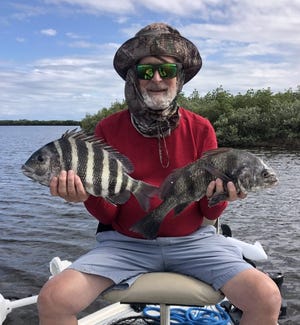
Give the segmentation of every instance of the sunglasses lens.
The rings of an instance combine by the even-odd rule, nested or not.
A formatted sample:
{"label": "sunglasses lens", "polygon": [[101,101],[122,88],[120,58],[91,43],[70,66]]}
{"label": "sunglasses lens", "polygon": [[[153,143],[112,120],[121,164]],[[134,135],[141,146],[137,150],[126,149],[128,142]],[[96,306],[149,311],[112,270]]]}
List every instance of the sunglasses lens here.
{"label": "sunglasses lens", "polygon": [[136,66],[137,76],[140,79],[144,80],[148,80],[152,79],[155,73],[157,70],[159,74],[162,79],[170,79],[176,77],[178,69],[178,65],[175,63],[166,63],[164,64],[153,65],[151,64],[139,64]]}
{"label": "sunglasses lens", "polygon": [[154,67],[151,65],[137,65],[137,75],[139,79],[148,80],[152,79],[154,75],[155,71]]}
{"label": "sunglasses lens", "polygon": [[158,66],[158,68],[159,74],[161,78],[168,78],[166,79],[174,78],[177,74],[177,65],[175,64],[168,63]]}

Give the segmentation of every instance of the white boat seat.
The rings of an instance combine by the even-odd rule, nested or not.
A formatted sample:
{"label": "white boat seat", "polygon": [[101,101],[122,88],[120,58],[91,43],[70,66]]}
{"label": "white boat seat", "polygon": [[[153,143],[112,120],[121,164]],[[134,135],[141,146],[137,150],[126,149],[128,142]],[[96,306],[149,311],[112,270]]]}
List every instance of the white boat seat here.
{"label": "white boat seat", "polygon": [[170,305],[203,306],[208,305],[213,305],[221,301],[224,297],[221,292],[213,289],[210,285],[188,276],[169,272],[155,272],[141,275],[128,289],[114,289],[109,291],[102,296],[110,302],[133,303],[163,304]]}
{"label": "white boat seat", "polygon": [[[211,286],[194,278],[179,274],[168,272],[155,272],[141,275],[128,289],[117,289],[111,290],[103,294],[103,298],[111,302],[118,302],[130,304],[142,303],[149,304],[160,305],[160,325],[166,325],[170,324],[170,305],[193,306],[199,306],[214,305],[221,301],[224,297],[222,293],[213,289]],[[207,219],[206,218],[205,224],[211,224],[215,223]],[[218,230],[218,223],[215,224]]]}

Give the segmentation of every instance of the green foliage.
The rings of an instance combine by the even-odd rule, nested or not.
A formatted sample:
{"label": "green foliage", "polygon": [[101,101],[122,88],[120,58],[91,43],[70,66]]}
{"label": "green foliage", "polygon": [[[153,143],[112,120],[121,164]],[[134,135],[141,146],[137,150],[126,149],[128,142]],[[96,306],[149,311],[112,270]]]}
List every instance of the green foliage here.
{"label": "green foliage", "polygon": [[86,117],[81,121],[80,125],[82,129],[89,133],[93,133],[97,123],[104,118],[105,118],[114,113],[118,112],[122,110],[126,107],[126,104],[124,100],[122,103],[116,102],[113,103],[109,109],[105,108],[101,109],[97,113],[93,115],[89,114],[86,114]]}
{"label": "green foliage", "polygon": [[233,104],[233,108],[221,116],[214,124],[216,130],[220,145],[245,146],[254,146],[263,145],[267,146],[282,145],[295,145],[299,147],[300,133],[300,100],[290,90],[282,95],[282,93],[273,95],[269,89],[267,90],[260,90],[256,92],[252,90],[247,92],[245,96],[240,94],[236,96]]}
{"label": "green foliage", "polygon": [[[255,91],[251,89],[244,94],[238,93],[236,96],[231,94],[221,86],[203,96],[196,90],[188,97],[181,93],[178,96],[177,100],[179,105],[188,109],[209,119],[215,128],[220,146],[234,146],[238,147],[247,146],[267,146],[282,145],[300,149],[300,86],[298,86],[296,91],[288,90],[282,93],[278,93],[274,94],[269,88]],[[87,114],[85,118],[81,121],[81,126],[85,131],[93,132],[97,122],[106,117],[125,108],[126,104],[124,100],[122,103],[114,102],[110,108],[104,108],[94,115]]]}
{"label": "green foliage", "polygon": [[33,120],[21,119],[19,120],[0,120],[0,126],[9,125],[21,125],[25,126],[29,125],[34,126],[40,125],[45,126],[45,125],[52,126],[64,125],[69,126],[67,125],[73,126],[80,125],[80,123],[79,121],[69,120]]}

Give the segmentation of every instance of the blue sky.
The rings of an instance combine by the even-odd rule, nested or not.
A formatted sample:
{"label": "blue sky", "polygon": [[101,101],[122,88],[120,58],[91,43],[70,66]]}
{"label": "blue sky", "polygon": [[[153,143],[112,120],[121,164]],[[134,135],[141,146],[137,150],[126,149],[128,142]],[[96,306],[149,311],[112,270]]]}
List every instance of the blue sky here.
{"label": "blue sky", "polygon": [[270,88],[274,92],[282,92],[291,89],[296,90],[300,82],[300,0],[223,0],[164,0],[104,0],[0,0],[0,40],[1,44],[0,59],[0,119],[70,119],[81,120],[87,114],[93,114],[102,108],[124,99],[124,83],[114,70],[112,64],[114,54],[118,47],[148,23],[160,21],[168,23],[178,29],[182,35],[193,41],[199,49],[203,60],[203,67],[196,77],[183,87],[184,94],[189,95],[195,88],[202,96],[220,86],[232,94],[243,93],[250,89],[263,89]]}

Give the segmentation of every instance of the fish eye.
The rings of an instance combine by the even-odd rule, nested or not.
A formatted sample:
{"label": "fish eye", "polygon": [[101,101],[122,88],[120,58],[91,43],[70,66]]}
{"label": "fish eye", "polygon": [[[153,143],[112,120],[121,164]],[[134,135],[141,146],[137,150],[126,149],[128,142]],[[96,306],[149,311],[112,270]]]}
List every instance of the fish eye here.
{"label": "fish eye", "polygon": [[42,155],[38,155],[37,160],[40,162],[44,162],[44,159]]}
{"label": "fish eye", "polygon": [[263,170],[261,174],[262,176],[262,177],[266,178],[270,175],[269,174],[268,170],[264,169],[266,170]]}

